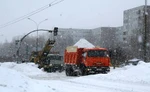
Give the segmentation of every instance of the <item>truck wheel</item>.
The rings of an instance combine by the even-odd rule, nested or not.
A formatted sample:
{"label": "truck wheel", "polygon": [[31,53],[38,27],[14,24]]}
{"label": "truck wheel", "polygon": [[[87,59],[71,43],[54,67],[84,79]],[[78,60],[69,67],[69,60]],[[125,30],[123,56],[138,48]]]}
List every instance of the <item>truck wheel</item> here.
{"label": "truck wheel", "polygon": [[88,71],[84,71],[84,75],[89,75],[89,72]]}
{"label": "truck wheel", "polygon": [[83,65],[80,70],[81,70],[81,75],[87,75],[87,73],[85,65]]}
{"label": "truck wheel", "polygon": [[81,70],[80,72],[79,70],[77,73],[76,71],[76,76],[81,76],[82,74]]}
{"label": "truck wheel", "polygon": [[49,67],[47,72],[51,73],[52,72],[51,67],[50,69]]}
{"label": "truck wheel", "polygon": [[81,74],[78,72],[76,72],[76,76],[80,76]]}
{"label": "truck wheel", "polygon": [[70,76],[70,71],[71,70],[67,69],[64,71],[66,72],[66,76]]}
{"label": "truck wheel", "polygon": [[104,69],[102,72],[102,74],[107,74],[107,71]]}
{"label": "truck wheel", "polygon": [[63,70],[62,67],[59,71],[60,74]]}
{"label": "truck wheel", "polygon": [[60,72],[64,71],[64,68],[62,66],[61,69],[58,71]]}
{"label": "truck wheel", "polygon": [[53,72],[56,72],[56,70],[57,69],[53,68]]}
{"label": "truck wheel", "polygon": [[43,70],[47,72],[49,70],[47,68],[43,68],[45,69]]}
{"label": "truck wheel", "polygon": [[38,67],[40,70],[42,68],[39,64]]}

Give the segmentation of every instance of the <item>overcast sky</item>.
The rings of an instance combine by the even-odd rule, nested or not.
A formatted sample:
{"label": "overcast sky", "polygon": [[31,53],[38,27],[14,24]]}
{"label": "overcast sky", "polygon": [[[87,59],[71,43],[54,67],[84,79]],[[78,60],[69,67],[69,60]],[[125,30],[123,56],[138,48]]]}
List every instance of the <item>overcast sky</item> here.
{"label": "overcast sky", "polygon": [[[64,1],[41,12],[37,14],[30,17],[32,19],[38,23],[45,19],[49,19],[39,25],[39,29],[53,29],[54,25],[60,28],[76,28],[91,29],[99,27],[108,26],[116,27],[117,26],[122,26],[123,24],[123,11],[132,8],[145,4],[144,1],[146,0],[64,0]],[[4,24],[15,19],[27,14],[44,6],[50,3],[55,0],[1,0],[0,3],[0,25]],[[15,24],[8,26],[4,28],[0,28],[0,43],[5,41],[6,40],[11,41],[14,36],[24,35],[25,34],[35,29],[36,29],[36,27],[35,23],[27,19],[25,19]],[[149,6],[149,1],[148,4]]]}

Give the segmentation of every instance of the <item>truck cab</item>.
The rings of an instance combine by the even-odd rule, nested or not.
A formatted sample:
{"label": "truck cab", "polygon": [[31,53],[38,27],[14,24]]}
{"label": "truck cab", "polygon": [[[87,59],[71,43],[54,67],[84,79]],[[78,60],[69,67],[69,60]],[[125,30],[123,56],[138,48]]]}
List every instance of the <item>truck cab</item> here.
{"label": "truck cab", "polygon": [[58,54],[48,54],[46,60],[46,64],[45,62],[44,70],[45,68],[47,72],[57,72],[55,71],[62,72],[64,69],[63,65],[64,66],[63,58],[64,57]]}
{"label": "truck cab", "polygon": [[87,70],[91,70],[89,71],[94,72],[92,71],[97,72],[110,71],[109,66],[110,60],[109,55],[107,49],[103,48],[93,48],[91,49],[84,49],[83,52],[83,57],[82,61],[83,63],[87,68]]}

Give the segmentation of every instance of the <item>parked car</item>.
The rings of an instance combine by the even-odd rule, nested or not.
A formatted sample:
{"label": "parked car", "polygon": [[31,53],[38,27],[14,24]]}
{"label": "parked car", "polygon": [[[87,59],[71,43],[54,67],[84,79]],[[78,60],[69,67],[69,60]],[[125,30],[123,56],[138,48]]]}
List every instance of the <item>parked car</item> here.
{"label": "parked car", "polygon": [[141,61],[141,59],[133,58],[135,59],[131,59],[126,62],[126,65],[133,64],[131,65],[136,65],[140,62],[138,61]]}

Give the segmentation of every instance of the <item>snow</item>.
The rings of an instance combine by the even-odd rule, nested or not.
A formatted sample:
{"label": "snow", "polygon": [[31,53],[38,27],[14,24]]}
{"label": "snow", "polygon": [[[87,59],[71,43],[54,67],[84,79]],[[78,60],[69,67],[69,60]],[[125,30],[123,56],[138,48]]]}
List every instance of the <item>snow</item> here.
{"label": "snow", "polygon": [[142,41],[142,36],[140,36],[142,35],[138,36],[138,42],[141,43],[142,43],[143,39]]}
{"label": "snow", "polygon": [[78,46],[78,48],[91,48],[96,47],[85,39],[83,38],[81,39],[75,44],[74,45],[74,46]]}
{"label": "snow", "polygon": [[135,58],[134,58],[127,61],[135,62],[140,61],[142,60]]}
{"label": "snow", "polygon": [[47,73],[42,70],[43,69],[38,69],[36,64],[30,63],[26,63],[18,64],[10,62],[8,63],[0,63],[0,92],[84,92],[82,91],[91,92],[150,92],[150,63],[146,63],[142,61],[140,61],[137,66],[133,66],[131,65],[120,68],[116,68],[116,69],[111,68],[111,71],[107,74],[98,74],[85,76],[75,77],[71,77],[65,76],[65,72],[59,73],[58,72],[54,73]]}

